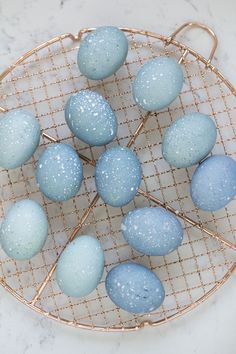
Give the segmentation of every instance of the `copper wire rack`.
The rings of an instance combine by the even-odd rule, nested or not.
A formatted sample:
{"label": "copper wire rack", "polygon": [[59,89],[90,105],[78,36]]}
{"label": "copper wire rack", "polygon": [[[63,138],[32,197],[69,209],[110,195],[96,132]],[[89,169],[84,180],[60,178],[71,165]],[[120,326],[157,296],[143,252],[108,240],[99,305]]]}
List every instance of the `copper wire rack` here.
{"label": "copper wire rack", "polygon": [[[42,134],[40,145],[32,159],[19,168],[12,170],[0,169],[1,202],[0,213],[2,219],[8,208],[17,200],[28,198],[38,201],[45,208],[49,223],[49,235],[42,252],[29,261],[15,262],[0,249],[0,284],[21,302],[41,314],[67,324],[81,328],[108,331],[131,331],[147,326],[155,326],[180,316],[204,301],[226,281],[236,267],[235,257],[236,243],[236,200],[223,209],[213,213],[203,212],[195,208],[190,198],[189,185],[194,168],[182,169],[171,168],[162,157],[161,144],[164,130],[177,118],[188,111],[200,111],[210,115],[214,119],[218,129],[217,142],[212,153],[225,154],[236,158],[236,119],[236,90],[211,63],[217,44],[216,35],[211,29],[201,23],[185,23],[169,37],[142,30],[123,28],[129,40],[129,54],[123,67],[111,77],[102,81],[90,81],[80,75],[76,62],[76,56],[81,38],[92,29],[82,29],[78,35],[65,34],[47,41],[24,55],[0,75],[0,107],[1,112],[23,108],[35,113],[41,124]],[[160,205],[179,217],[184,227],[184,242],[178,250],[164,257],[144,256],[129,247],[121,235],[121,219],[128,211],[136,207]],[[95,235],[100,241],[105,253],[105,269],[102,280],[96,290],[82,299],[71,298],[61,293],[56,283],[54,272],[58,258],[65,247],[78,233]],[[106,295],[104,281],[107,273],[114,265],[131,260],[145,265],[157,273],[164,285],[166,293],[165,301],[157,311],[143,315],[134,315],[117,308]],[[94,179],[94,164],[103,150],[115,144],[126,145],[135,151],[142,164],[143,177],[141,186],[135,199],[125,207],[114,208],[107,205],[97,196]],[[117,139],[105,147],[88,146],[71,135],[64,118],[64,105],[71,94],[79,90],[88,88],[99,92],[109,101],[117,116],[119,124]],[[79,193],[69,201],[55,204],[41,194],[35,180],[35,164],[44,148],[56,141],[72,144],[84,162],[84,179]],[[132,97],[132,81],[143,62],[161,55],[174,57],[182,64],[185,80],[181,94],[169,107],[159,112],[146,113],[138,108]],[[208,60],[176,39],[176,35],[186,27],[200,27],[213,38],[213,47]]]}

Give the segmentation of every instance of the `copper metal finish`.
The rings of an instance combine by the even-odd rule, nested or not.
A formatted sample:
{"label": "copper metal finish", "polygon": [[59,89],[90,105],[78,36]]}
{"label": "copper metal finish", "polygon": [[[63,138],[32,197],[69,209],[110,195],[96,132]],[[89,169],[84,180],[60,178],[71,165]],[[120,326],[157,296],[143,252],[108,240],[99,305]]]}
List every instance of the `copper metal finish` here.
{"label": "copper metal finish", "polygon": [[[0,169],[1,201],[0,215],[4,216],[8,207],[17,199],[28,198],[38,200],[47,212],[50,227],[48,240],[42,252],[28,262],[16,262],[10,259],[0,249],[0,282],[3,287],[24,304],[45,316],[76,327],[102,331],[131,331],[147,326],[155,326],[178,317],[192,309],[209,297],[229,278],[236,266],[235,258],[236,202],[232,202],[223,210],[213,213],[203,213],[195,208],[189,195],[189,184],[194,168],[184,169],[173,169],[162,159],[161,144],[164,129],[175,119],[187,111],[196,110],[211,114],[218,128],[218,139],[213,153],[224,153],[236,158],[236,143],[235,139],[236,123],[232,118],[236,113],[236,90],[211,63],[217,46],[217,37],[210,28],[200,23],[190,22],[183,25],[168,37],[144,30],[124,28],[130,43],[130,49],[126,63],[114,76],[100,82],[90,81],[79,74],[76,62],[76,54],[80,39],[92,29],[83,29],[77,35],[65,34],[46,42],[26,53],[0,75],[0,85],[1,112],[18,108],[30,109],[40,120],[42,131],[41,144],[34,157],[20,168],[13,170]],[[97,194],[94,182],[94,168],[97,158],[105,148],[91,147],[74,138],[65,124],[63,109],[66,101],[72,93],[85,88],[97,90],[108,99],[116,113],[119,123],[118,137],[115,143],[126,145],[135,150],[142,163],[143,180],[136,199],[124,208],[113,208],[104,204]],[[165,257],[149,257],[141,255],[132,249],[125,243],[120,230],[120,225],[123,215],[132,208],[147,205],[157,205],[165,208],[179,217],[185,228],[184,244],[175,252]],[[162,280],[166,290],[166,298],[162,307],[149,315],[136,316],[120,310],[110,301],[105,292],[104,281],[107,272],[116,264],[132,259],[146,265],[157,273]],[[72,299],[62,294],[55,281],[54,272],[59,257],[62,251],[79,232],[96,235],[103,245],[106,261],[104,276],[95,292],[83,299]],[[39,154],[45,146],[56,141],[66,142],[74,146],[84,162],[84,178],[83,185],[78,195],[68,202],[56,204],[48,200],[39,192],[34,175],[34,166]],[[165,110],[157,113],[144,113],[133,103],[131,85],[139,67],[146,61],[160,55],[174,56],[183,66],[185,77],[185,85],[179,98]],[[176,35],[184,29],[198,27],[209,33],[214,41],[208,60],[176,39]]]}

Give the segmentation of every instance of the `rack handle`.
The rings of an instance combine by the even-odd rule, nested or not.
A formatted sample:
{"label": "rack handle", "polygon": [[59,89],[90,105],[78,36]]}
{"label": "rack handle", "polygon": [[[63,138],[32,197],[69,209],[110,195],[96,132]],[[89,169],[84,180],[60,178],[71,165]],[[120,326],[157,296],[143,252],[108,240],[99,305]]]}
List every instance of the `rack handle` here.
{"label": "rack handle", "polygon": [[178,28],[167,38],[166,45],[168,45],[174,40],[177,35],[185,29],[190,28],[200,28],[207,32],[212,38],[213,40],[213,44],[209,57],[207,61],[206,67],[210,67],[209,66],[211,63],[214,55],[216,51],[218,45],[218,41],[217,37],[215,33],[211,28],[206,25],[199,22],[187,22]]}

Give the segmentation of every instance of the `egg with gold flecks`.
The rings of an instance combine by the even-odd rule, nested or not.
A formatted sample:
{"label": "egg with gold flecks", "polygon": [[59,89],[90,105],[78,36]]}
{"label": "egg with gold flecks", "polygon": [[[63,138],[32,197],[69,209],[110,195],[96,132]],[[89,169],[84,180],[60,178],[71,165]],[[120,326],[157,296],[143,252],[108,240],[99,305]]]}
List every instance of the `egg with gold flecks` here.
{"label": "egg with gold flecks", "polygon": [[80,72],[88,78],[94,80],[99,80],[104,79],[112,75],[121,67],[125,60],[128,52],[128,42],[126,37],[124,33],[119,28],[111,26],[104,26],[98,28],[94,30],[90,33],[85,36],[81,43],[78,53],[77,61]]}
{"label": "egg with gold flecks", "polygon": [[80,298],[89,294],[95,289],[101,280],[104,268],[104,256],[102,248],[98,240],[91,236],[87,235],[79,236],[68,245],[62,253],[59,259],[56,271],[56,276],[57,282],[62,292],[69,296]]}
{"label": "egg with gold flecks", "polygon": [[133,96],[136,103],[142,108],[147,111],[158,111],[166,107],[172,103],[177,97],[180,93],[182,89],[183,83],[183,72],[181,66],[175,59],[167,57],[160,57],[155,59],[154,59],[147,62],[142,66],[137,75],[133,84]]}
{"label": "egg with gold flecks", "polygon": [[106,144],[110,142],[115,138],[117,131],[117,119],[112,109],[107,101],[98,93],[88,90],[83,90],[71,96],[66,105],[65,114],[66,121],[70,129],[75,135],[79,139],[88,144],[97,146]]}
{"label": "egg with gold flecks", "polygon": [[23,110],[16,110],[7,113],[2,117],[0,119],[0,166],[7,169],[11,169],[16,168],[20,166],[30,159],[35,151],[39,144],[40,138],[40,126],[37,120],[34,115],[30,112]]}
{"label": "egg with gold flecks", "polygon": [[80,188],[83,176],[83,170],[81,161],[77,153],[70,145],[59,143],[53,144],[47,147],[40,156],[37,164],[36,175],[37,182],[40,190],[45,196],[54,201],[65,201],[76,195]]}

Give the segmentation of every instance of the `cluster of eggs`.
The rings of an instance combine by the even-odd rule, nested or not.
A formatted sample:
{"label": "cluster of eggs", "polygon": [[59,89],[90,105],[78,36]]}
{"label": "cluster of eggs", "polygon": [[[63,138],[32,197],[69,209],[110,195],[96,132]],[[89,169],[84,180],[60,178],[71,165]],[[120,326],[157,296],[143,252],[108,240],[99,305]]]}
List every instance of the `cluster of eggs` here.
{"label": "cluster of eggs", "polygon": [[[215,145],[217,132],[213,120],[207,115],[197,112],[191,112],[178,119],[166,130],[162,146],[164,159],[172,166],[179,168],[192,166],[200,162],[193,176],[191,186],[191,194],[194,204],[201,209],[211,211],[224,207],[236,194],[236,162],[228,156],[213,156],[205,159]],[[183,238],[183,228],[176,216],[163,209],[154,207],[132,209],[122,220],[121,230],[125,239],[131,247],[143,254],[151,256],[164,256],[175,250],[181,245]],[[61,290],[70,297],[85,297],[96,288],[102,278],[104,267],[104,255],[100,242],[90,235],[79,235],[65,248],[59,259],[56,272],[56,279]],[[140,264],[129,262],[117,266],[110,270],[106,278],[105,284],[108,295],[115,304],[123,309],[132,313],[147,313],[156,309],[164,302],[165,293],[163,285],[155,273]],[[1,225],[0,238],[2,247],[9,257],[19,260],[30,259],[41,250],[47,238],[48,228],[47,218],[41,206],[32,200],[23,200],[13,204]],[[136,195],[142,178],[141,166],[136,154],[127,148],[117,145],[105,151],[99,158],[96,164],[95,173],[96,188],[104,202],[114,207],[121,207],[129,203]],[[65,108],[65,119],[69,128],[77,138],[88,144],[98,146],[108,144],[116,137],[118,126],[116,116],[108,102],[98,93],[88,90],[82,90],[69,98]],[[48,198],[56,202],[66,201],[77,194],[81,186],[83,178],[83,166],[77,153],[71,146],[61,143],[55,143],[46,148],[40,156],[36,167],[36,178],[41,192]],[[171,58],[161,57],[146,62],[139,71],[133,84],[133,97],[138,106],[148,112],[161,110],[177,98],[183,86],[183,72],[180,64]],[[78,65],[80,72],[89,79],[96,80],[104,79],[115,73],[125,61],[128,51],[128,42],[124,33],[117,28],[108,26],[96,29],[87,35],[81,43],[78,53]],[[8,169],[20,166],[31,158],[39,144],[40,136],[40,125],[31,113],[21,110],[8,113],[0,120],[0,166]]]}

